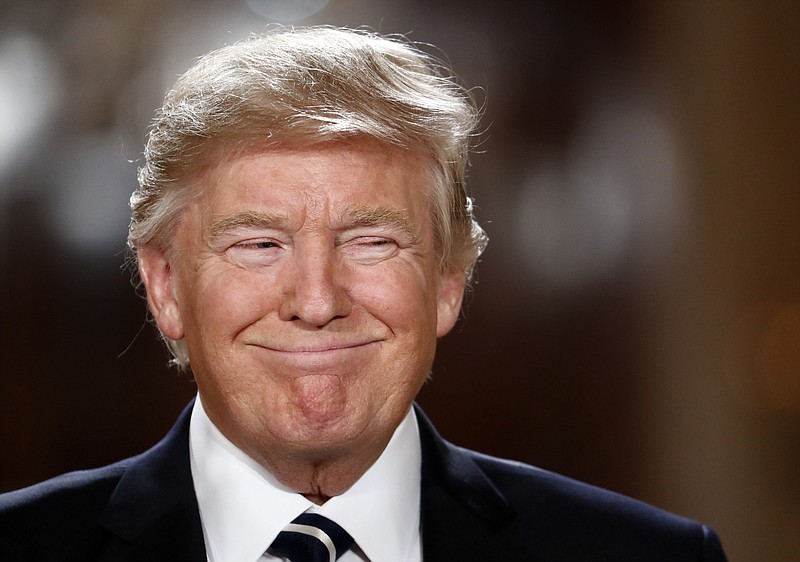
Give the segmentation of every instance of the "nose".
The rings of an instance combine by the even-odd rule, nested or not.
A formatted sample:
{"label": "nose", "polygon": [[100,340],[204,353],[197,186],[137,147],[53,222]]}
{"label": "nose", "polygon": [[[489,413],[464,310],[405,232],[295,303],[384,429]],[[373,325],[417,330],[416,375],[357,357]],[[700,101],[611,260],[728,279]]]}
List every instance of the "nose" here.
{"label": "nose", "polygon": [[345,283],[343,274],[334,254],[334,250],[319,247],[313,249],[295,250],[284,281],[284,296],[280,309],[280,319],[287,321],[298,321],[316,327],[323,327],[331,321],[349,315],[352,306]]}

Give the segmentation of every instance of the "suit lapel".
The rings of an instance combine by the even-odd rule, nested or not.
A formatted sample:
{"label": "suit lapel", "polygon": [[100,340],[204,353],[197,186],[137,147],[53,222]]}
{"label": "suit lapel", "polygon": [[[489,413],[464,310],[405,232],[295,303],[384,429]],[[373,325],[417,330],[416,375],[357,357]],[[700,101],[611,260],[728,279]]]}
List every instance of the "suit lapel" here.
{"label": "suit lapel", "polygon": [[184,411],[175,425],[165,438],[153,448],[134,459],[120,480],[105,511],[101,515],[99,523],[115,536],[116,540],[109,543],[101,560],[106,561],[139,560],[156,561],[205,561],[206,557],[201,524],[191,475],[189,451],[189,421],[192,403]]}
{"label": "suit lapel", "polygon": [[505,498],[477,465],[469,454],[442,439],[422,412],[417,408],[422,448],[422,475],[421,506],[423,558],[424,562],[441,562],[457,560],[501,560],[528,559],[529,554],[518,551],[516,547],[503,539],[503,532],[515,517],[516,513]]}

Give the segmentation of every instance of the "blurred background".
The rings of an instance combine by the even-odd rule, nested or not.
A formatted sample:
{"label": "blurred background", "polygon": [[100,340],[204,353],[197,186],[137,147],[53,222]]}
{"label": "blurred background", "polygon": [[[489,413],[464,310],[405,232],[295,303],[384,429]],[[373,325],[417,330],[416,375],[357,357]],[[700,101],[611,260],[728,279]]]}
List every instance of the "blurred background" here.
{"label": "blurred background", "polygon": [[128,205],[149,121],[164,92],[198,55],[264,29],[269,23],[363,25],[385,33],[402,33],[448,61],[486,107],[482,141],[473,161],[470,186],[491,239],[460,326],[442,342],[432,378],[419,400],[445,436],[459,444],[524,461],[624,493],[710,524],[718,530],[732,562],[800,560],[800,39],[800,3],[793,0],[558,1],[488,2],[476,0],[125,0],[0,0],[0,490],[14,489],[66,471],[103,464],[142,451],[162,436],[195,389],[189,378],[172,371],[124,268]]}

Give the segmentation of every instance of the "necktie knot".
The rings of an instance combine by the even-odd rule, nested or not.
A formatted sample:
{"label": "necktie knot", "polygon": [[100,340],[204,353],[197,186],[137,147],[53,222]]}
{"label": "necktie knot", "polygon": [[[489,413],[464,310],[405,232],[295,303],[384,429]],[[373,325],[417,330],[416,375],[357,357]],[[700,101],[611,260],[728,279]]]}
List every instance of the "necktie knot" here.
{"label": "necktie knot", "polygon": [[279,534],[271,546],[271,551],[288,559],[292,562],[334,562],[353,545],[354,540],[342,527],[322,515],[311,513],[303,513],[286,526]]}

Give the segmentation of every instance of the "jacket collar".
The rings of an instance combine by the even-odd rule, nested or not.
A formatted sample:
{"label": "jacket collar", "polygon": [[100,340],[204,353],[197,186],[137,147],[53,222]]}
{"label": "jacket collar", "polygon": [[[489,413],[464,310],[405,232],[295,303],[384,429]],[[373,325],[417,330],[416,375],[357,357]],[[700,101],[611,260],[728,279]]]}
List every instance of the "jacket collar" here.
{"label": "jacket collar", "polygon": [[473,559],[494,560],[503,549],[498,543],[498,533],[515,518],[516,513],[504,496],[495,486],[475,461],[475,454],[453,445],[441,438],[427,417],[415,406],[419,423],[422,448],[422,480],[421,503],[423,558],[426,562],[444,560]]}
{"label": "jacket collar", "polygon": [[193,405],[193,400],[183,412],[169,433],[154,447],[131,460],[106,508],[99,518],[100,525],[127,542],[136,559],[157,560],[206,560],[201,523],[191,475],[188,434],[190,413]]}

